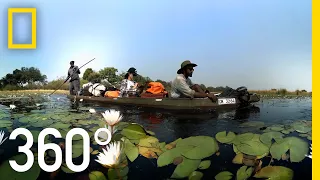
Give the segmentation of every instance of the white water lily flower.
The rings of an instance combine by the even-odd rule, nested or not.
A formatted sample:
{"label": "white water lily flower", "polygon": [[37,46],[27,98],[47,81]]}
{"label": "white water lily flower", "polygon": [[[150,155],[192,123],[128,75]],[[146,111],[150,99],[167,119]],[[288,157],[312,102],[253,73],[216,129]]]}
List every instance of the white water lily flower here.
{"label": "white water lily flower", "polygon": [[92,113],[96,113],[96,110],[94,109],[89,109],[89,112]]}
{"label": "white water lily flower", "polygon": [[37,107],[41,106],[41,104],[37,103],[36,104]]}
{"label": "white water lily flower", "polygon": [[17,107],[15,105],[11,104],[9,105],[10,109],[15,109]]}
{"label": "white water lily flower", "polygon": [[0,145],[4,143],[3,142],[9,137],[7,137],[4,139],[5,132],[4,131],[0,131]]}
{"label": "white water lily flower", "polygon": [[84,100],[82,99],[78,100],[81,102]]}
{"label": "white water lily flower", "polygon": [[109,168],[118,165],[120,162],[120,157],[122,150],[121,146],[121,142],[119,141],[111,143],[107,145],[106,146],[106,151],[103,147],[103,153],[100,152],[97,156],[98,158],[99,159],[94,161],[96,161],[105,167]]}
{"label": "white water lily flower", "polygon": [[311,152],[310,150],[310,155],[306,155],[306,157],[308,157],[312,159],[312,144],[310,144],[310,148]]}
{"label": "white water lily flower", "polygon": [[123,117],[121,113],[119,112],[121,111],[111,110],[106,110],[105,113],[102,113],[103,116],[109,126],[113,126],[118,123],[118,122],[122,120]]}

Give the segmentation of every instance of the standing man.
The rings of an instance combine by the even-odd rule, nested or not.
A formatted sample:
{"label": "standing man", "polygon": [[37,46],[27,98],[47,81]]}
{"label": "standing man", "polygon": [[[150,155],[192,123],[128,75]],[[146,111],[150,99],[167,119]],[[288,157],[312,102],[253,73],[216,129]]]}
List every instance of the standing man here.
{"label": "standing man", "polygon": [[[79,66],[74,66],[74,61],[71,61],[70,63],[70,67],[68,71],[68,76],[70,79],[70,83],[69,87],[70,95],[79,95],[80,93],[80,76],[79,78],[80,71],[78,67]],[[75,93],[73,91],[74,89]]]}
{"label": "standing man", "polygon": [[181,67],[177,72],[178,75],[176,77],[173,81],[171,87],[171,97],[174,98],[187,98],[185,97],[192,98],[203,98],[207,97],[211,99],[213,102],[217,101],[217,97],[214,95],[204,91],[198,84],[193,84],[189,77],[192,77],[192,75],[194,71],[194,67],[198,66],[197,65],[193,63],[192,64],[189,60],[185,60],[187,61],[182,62]]}

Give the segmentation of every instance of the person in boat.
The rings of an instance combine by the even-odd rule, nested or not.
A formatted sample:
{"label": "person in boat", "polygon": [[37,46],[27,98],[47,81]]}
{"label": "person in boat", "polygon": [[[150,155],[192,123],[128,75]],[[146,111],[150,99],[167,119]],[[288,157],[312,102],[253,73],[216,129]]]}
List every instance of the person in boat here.
{"label": "person in boat", "polygon": [[133,77],[138,75],[137,72],[137,70],[133,67],[132,67],[128,69],[127,73],[126,73],[124,78],[121,82],[119,96],[117,97],[122,97],[137,96],[138,94],[137,89],[138,91],[139,85],[137,82],[133,81]]}
{"label": "person in boat", "polygon": [[189,77],[192,77],[192,75],[194,71],[194,67],[198,66],[197,65],[197,64],[192,63],[188,60],[182,62],[181,67],[177,72],[178,75],[176,77],[172,82],[171,87],[171,98],[187,98],[185,97],[192,98],[205,98],[207,97],[216,102],[217,98],[215,95],[203,90],[198,84],[193,84],[193,83]]}
{"label": "person in boat", "polygon": [[68,70],[68,77],[70,78],[69,83],[70,83],[69,88],[70,95],[79,95],[80,93],[80,76],[79,78],[80,71],[78,67],[74,65],[74,61],[70,61],[70,68]]}

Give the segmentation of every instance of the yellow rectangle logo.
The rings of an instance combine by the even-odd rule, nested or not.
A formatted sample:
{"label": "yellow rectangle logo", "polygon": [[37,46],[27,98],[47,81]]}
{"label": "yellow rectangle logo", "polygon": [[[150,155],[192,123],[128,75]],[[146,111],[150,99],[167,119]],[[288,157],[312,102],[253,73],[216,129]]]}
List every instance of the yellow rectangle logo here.
{"label": "yellow rectangle logo", "polygon": [[[36,49],[36,8],[8,8],[8,49]],[[13,13],[31,13],[32,25],[32,40],[31,44],[13,44]]]}

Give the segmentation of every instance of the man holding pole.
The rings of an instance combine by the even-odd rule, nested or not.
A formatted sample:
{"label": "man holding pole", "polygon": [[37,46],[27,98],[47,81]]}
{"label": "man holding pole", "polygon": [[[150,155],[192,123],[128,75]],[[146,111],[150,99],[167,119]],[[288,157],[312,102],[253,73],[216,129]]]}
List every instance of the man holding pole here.
{"label": "man holding pole", "polygon": [[[70,67],[68,71],[68,80],[70,77],[70,83],[69,87],[70,95],[79,95],[80,91],[80,76],[79,78],[80,71],[78,67],[79,66],[74,66],[74,61],[71,61],[70,63]],[[73,91],[74,89],[75,93]]]}

